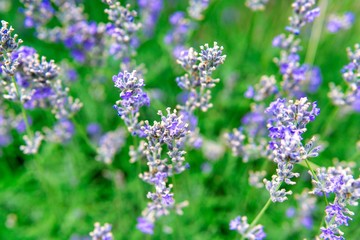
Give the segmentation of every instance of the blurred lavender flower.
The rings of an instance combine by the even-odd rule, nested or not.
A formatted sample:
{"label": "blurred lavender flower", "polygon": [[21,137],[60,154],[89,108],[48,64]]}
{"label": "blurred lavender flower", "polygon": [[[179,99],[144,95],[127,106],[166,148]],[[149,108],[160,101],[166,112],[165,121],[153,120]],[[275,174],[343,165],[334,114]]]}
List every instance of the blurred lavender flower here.
{"label": "blurred lavender flower", "polygon": [[330,91],[328,95],[336,106],[347,106],[360,113],[360,81],[358,76],[360,73],[360,45],[356,44],[353,51],[349,47],[347,50],[347,54],[349,58],[350,62],[349,64],[345,66],[342,70],[342,74],[343,78],[347,85],[347,89],[344,93],[339,86],[335,86],[335,83],[330,83]]}
{"label": "blurred lavender flower", "polygon": [[[187,153],[183,150],[184,146],[184,142],[189,131],[186,123],[182,121],[182,115],[178,116],[176,110],[172,112],[168,107],[166,117],[160,110],[158,113],[161,118],[161,122],[155,122],[151,126],[147,120],[142,128],[142,130],[146,136],[146,141],[144,141],[144,153],[150,171],[140,174],[141,179],[155,187],[155,192],[149,192],[146,197],[151,200],[147,207],[142,213],[142,217],[138,218],[138,223],[137,228],[145,234],[152,234],[154,223],[158,218],[164,215],[168,215],[171,209],[176,209],[180,214],[181,212],[182,203],[176,207],[174,198],[171,192],[172,185],[167,183],[169,177],[182,172],[186,169],[184,163],[185,159],[183,154]],[[163,145],[167,147],[168,151],[167,153],[168,157],[162,159]],[[172,162],[168,162],[170,158]]]}
{"label": "blurred lavender flower", "polygon": [[122,59],[122,70],[129,70],[131,66],[130,65],[130,58],[136,54],[136,49],[138,45],[138,40],[135,35],[141,27],[141,24],[134,21],[137,16],[137,11],[131,11],[129,3],[125,8],[119,4],[121,3],[111,0],[104,0],[104,2],[110,7],[105,10],[111,23],[107,23],[106,29],[107,33],[113,38],[113,42],[110,48],[110,54],[114,56],[117,59]]}
{"label": "blurred lavender flower", "polygon": [[320,9],[317,7],[315,7],[315,0],[295,0],[295,1],[292,5],[293,10],[294,8],[294,14],[289,18],[290,22],[290,26],[289,26],[285,29],[292,33],[297,35],[300,33],[300,29],[306,25],[306,23],[310,23],[314,21],[314,19],[320,15]]}
{"label": "blurred lavender flower", "polygon": [[251,104],[251,111],[243,117],[242,121],[242,125],[237,129],[233,129],[233,132],[225,134],[227,144],[231,149],[234,156],[238,157],[242,157],[243,161],[246,162],[268,156],[267,146],[268,144],[266,137],[266,123],[268,116],[264,112],[264,106],[260,104]]}
{"label": "blurred lavender flower", "polygon": [[[0,62],[2,66],[2,78],[3,88],[0,90],[2,97],[11,101],[18,102],[26,109],[32,109],[36,108],[45,109],[50,109],[53,114],[60,122],[54,126],[54,130],[50,130],[44,126],[44,131],[47,132],[48,140],[65,141],[69,139],[73,132],[73,127],[69,120],[82,106],[79,100],[69,96],[69,89],[65,87],[62,81],[58,79],[59,75],[59,68],[53,60],[47,61],[45,57],[40,58],[35,49],[24,46],[17,48],[19,42],[10,36],[12,29],[7,29],[7,23],[3,22],[3,27],[1,30],[1,37],[2,41],[7,41],[7,44],[1,43],[1,57]],[[27,134],[24,138],[26,145],[20,148],[27,154],[35,154],[44,136],[42,133],[38,132],[33,137],[29,130]],[[8,59],[15,63],[16,67],[8,68],[7,65]],[[28,124],[27,116],[23,122]],[[5,61],[3,65],[2,61]]]}
{"label": "blurred lavender flower", "polygon": [[120,128],[113,131],[108,132],[100,138],[97,149],[97,153],[96,160],[99,161],[103,162],[107,164],[111,164],[116,153],[121,149],[125,142],[125,134],[124,129]]}
{"label": "blurred lavender flower", "polygon": [[245,5],[249,8],[254,11],[261,11],[265,9],[265,5],[267,4],[269,0],[246,0]]}
{"label": "blurred lavender flower", "polygon": [[329,16],[327,24],[327,30],[331,33],[335,33],[341,30],[347,30],[351,28],[354,23],[355,19],[355,17],[354,13],[350,12],[348,12],[343,15],[335,15],[333,14]]}
{"label": "blurred lavender flower", "polygon": [[294,218],[294,229],[301,229],[304,227],[310,230],[313,228],[313,217],[314,211],[316,207],[316,199],[314,196],[310,195],[308,189],[304,189],[301,194],[296,194],[295,197],[298,206],[296,210],[294,207],[289,208],[287,212],[286,213],[288,218]]}
{"label": "blurred lavender flower", "polygon": [[140,10],[140,15],[142,19],[143,29],[144,32],[147,37],[151,37],[153,34],[154,29],[157,22],[160,14],[163,8],[163,0],[138,0],[138,2]]}
{"label": "blurred lavender flower", "polygon": [[129,72],[125,71],[120,73],[117,75],[113,76],[113,81],[115,86],[121,90],[120,97],[121,99],[117,101],[114,107],[117,111],[119,116],[123,119],[129,131],[134,135],[142,135],[140,130],[140,126],[138,120],[140,107],[145,106],[149,106],[150,100],[147,94],[143,90],[144,85],[144,80],[138,76],[136,71]]}
{"label": "blurred lavender flower", "polygon": [[38,151],[42,141],[43,141],[44,137],[43,134],[37,131],[33,137],[31,138],[27,135],[26,134],[23,138],[25,142],[25,145],[20,146],[20,150],[25,154],[36,154]]}
{"label": "blurred lavender flower", "polygon": [[245,97],[254,99],[256,101],[262,101],[270,96],[273,96],[278,93],[278,88],[276,85],[276,80],[274,76],[264,76],[266,75],[262,76],[259,82],[260,83],[255,84],[254,87],[250,86],[247,91],[245,95]]}
{"label": "blurred lavender flower", "polygon": [[273,202],[282,202],[287,199],[286,195],[293,193],[290,191],[286,192],[285,189],[280,189],[282,182],[291,185],[296,184],[290,179],[299,176],[299,173],[292,173],[295,164],[312,157],[316,157],[321,148],[320,146],[314,146],[315,139],[313,139],[304,147],[302,143],[302,134],[307,130],[306,126],[309,122],[314,121],[320,111],[315,102],[311,103],[307,101],[307,98],[302,98],[296,101],[290,100],[287,103],[285,99],[278,99],[270,104],[266,111],[270,116],[267,126],[269,131],[269,136],[271,140],[269,143],[269,148],[272,152],[271,159],[278,165],[277,174],[272,176],[272,180],[270,181],[265,179],[264,181],[266,188],[270,193]]}
{"label": "blurred lavender flower", "polygon": [[46,24],[47,24],[54,15],[55,11],[52,5],[50,0],[21,0],[21,1],[24,5],[25,22],[24,23],[25,27],[29,27],[27,28],[34,27],[42,26]]}
{"label": "blurred lavender flower", "polygon": [[[9,112],[1,108],[0,111],[0,148],[9,145],[12,141],[12,139],[11,132],[10,132],[13,119],[11,116],[8,116],[5,114]],[[1,102],[0,101],[0,106],[2,106]]]}
{"label": "blurred lavender flower", "polygon": [[72,137],[75,131],[75,128],[73,124],[70,120],[66,119],[60,119],[53,127],[52,129],[45,128],[44,130],[45,134],[45,139],[50,142],[61,143],[63,143],[69,141]]}
{"label": "blurred lavender flower", "polygon": [[249,185],[250,185],[257,188],[262,188],[264,186],[263,181],[263,180],[266,175],[266,171],[255,171],[255,172],[251,170],[250,172],[249,170]]}
{"label": "blurred lavender flower", "polygon": [[265,239],[266,235],[264,231],[264,227],[261,225],[257,225],[251,228],[247,221],[247,217],[246,216],[240,217],[242,216],[239,216],[234,219],[230,221],[230,226],[229,224],[230,230],[238,231],[237,232],[245,239],[256,240],[260,240]]}
{"label": "blurred lavender flower", "polygon": [[181,52],[185,50],[185,43],[193,27],[190,20],[186,18],[185,17],[185,13],[183,12],[175,12],[174,14],[170,16],[169,20],[171,25],[172,25],[172,30],[167,33],[164,39],[164,42],[172,47],[174,57],[180,57]]}
{"label": "blurred lavender flower", "polygon": [[106,222],[102,227],[99,222],[96,222],[94,225],[94,230],[91,232],[89,234],[92,239],[93,240],[114,240],[113,235],[111,231],[112,230],[112,226]]}
{"label": "blurred lavender flower", "polygon": [[209,0],[189,0],[189,6],[187,10],[190,17],[197,20],[202,20],[204,16],[203,17],[203,12],[207,9],[209,4]]}
{"label": "blurred lavender flower", "polygon": [[[82,6],[77,6],[77,1],[71,0],[67,1],[47,0],[21,0],[24,6],[25,21],[24,26],[34,28],[38,38],[52,42],[62,42],[69,49],[74,60],[82,63],[87,62],[95,65],[99,65],[103,57],[105,46],[105,28],[104,24],[97,24],[94,22],[88,22],[87,20]],[[48,23],[55,19],[59,22],[59,26],[51,28]]]}
{"label": "blurred lavender flower", "polygon": [[355,214],[347,208],[347,205],[353,206],[357,206],[360,198],[360,178],[354,179],[352,171],[350,167],[344,167],[340,165],[336,167],[322,168],[317,169],[315,174],[318,177],[312,176],[313,179],[314,189],[312,193],[319,195],[325,194],[329,195],[331,193],[335,195],[334,201],[327,206],[325,210],[326,214],[325,220],[326,226],[321,228],[322,234],[321,232],[320,238],[325,239],[345,239],[342,237],[343,233],[339,228],[343,225],[347,226],[349,220],[352,220],[351,216]]}

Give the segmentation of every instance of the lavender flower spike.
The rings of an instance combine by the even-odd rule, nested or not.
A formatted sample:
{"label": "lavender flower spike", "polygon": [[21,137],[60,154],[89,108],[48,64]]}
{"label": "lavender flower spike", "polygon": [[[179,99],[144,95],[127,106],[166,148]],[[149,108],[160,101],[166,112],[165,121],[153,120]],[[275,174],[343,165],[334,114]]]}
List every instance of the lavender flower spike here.
{"label": "lavender flower spike", "polygon": [[94,225],[95,228],[94,229],[89,235],[91,236],[92,240],[112,240],[114,239],[111,231],[112,227],[110,224],[106,223],[102,227],[99,222],[96,222]]}
{"label": "lavender flower spike", "polygon": [[281,202],[287,199],[285,196],[291,194],[291,191],[287,192],[283,189],[280,189],[282,183],[284,182],[291,185],[296,184],[291,179],[299,176],[299,173],[294,173],[292,172],[294,165],[311,157],[316,157],[321,149],[319,146],[314,147],[314,138],[305,146],[303,146],[301,135],[307,130],[306,126],[309,122],[314,121],[320,111],[317,107],[316,102],[311,103],[307,101],[307,98],[302,98],[296,101],[290,100],[287,103],[285,99],[278,99],[274,102],[265,110],[270,116],[267,125],[269,132],[269,137],[272,139],[269,143],[269,148],[272,152],[271,157],[278,166],[276,175],[273,175],[271,181],[265,179],[264,181],[266,188],[270,193],[272,201],[277,202]]}
{"label": "lavender flower spike", "polygon": [[300,29],[305,26],[306,23],[310,23],[314,21],[314,19],[320,15],[320,10],[317,6],[315,9],[315,0],[295,0],[295,1],[292,5],[295,14],[293,16],[289,18],[290,22],[290,26],[289,26],[285,29],[296,35],[300,33]]}
{"label": "lavender flower spike", "polygon": [[22,42],[22,40],[21,39],[17,40],[17,34],[16,34],[12,37],[11,35],[14,30],[11,26],[9,28],[7,22],[2,20],[1,22],[2,26],[0,30],[0,66],[1,64],[0,75],[3,70],[7,75],[13,76],[19,63],[18,64],[17,58],[12,58],[12,54],[18,47]]}
{"label": "lavender flower spike", "polygon": [[140,107],[145,106],[143,105],[149,106],[150,100],[147,94],[142,90],[145,85],[143,79],[139,78],[136,71],[130,72],[126,71],[118,73],[120,74],[113,76],[113,81],[115,86],[121,90],[120,97],[121,99],[117,101],[114,107],[117,111],[119,116],[123,119],[128,129],[133,135],[137,134],[140,129],[138,122],[139,112]]}
{"label": "lavender flower spike", "polygon": [[243,236],[244,239],[257,240],[261,240],[265,238],[266,236],[262,225],[257,225],[251,228],[247,221],[247,217],[246,216],[240,217],[242,216],[239,216],[232,220],[231,220],[229,225],[230,229],[236,231]]}

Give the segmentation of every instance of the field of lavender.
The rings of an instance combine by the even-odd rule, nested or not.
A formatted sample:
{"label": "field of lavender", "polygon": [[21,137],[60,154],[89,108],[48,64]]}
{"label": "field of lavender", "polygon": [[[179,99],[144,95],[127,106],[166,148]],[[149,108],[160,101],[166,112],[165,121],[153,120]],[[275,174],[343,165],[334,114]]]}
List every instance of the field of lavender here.
{"label": "field of lavender", "polygon": [[72,240],[153,239],[212,239],[360,239],[358,200],[360,196],[360,37],[360,1],[300,0],[191,0],[187,1],[139,0],[0,0],[0,82],[0,239],[68,239]]}

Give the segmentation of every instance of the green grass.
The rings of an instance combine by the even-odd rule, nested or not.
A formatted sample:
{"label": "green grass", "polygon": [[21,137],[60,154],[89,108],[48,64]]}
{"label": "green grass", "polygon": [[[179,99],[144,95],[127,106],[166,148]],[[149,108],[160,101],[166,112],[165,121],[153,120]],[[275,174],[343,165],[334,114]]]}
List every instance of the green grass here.
{"label": "green grass", "polygon": [[[265,159],[243,164],[242,159],[232,157],[229,148],[222,158],[212,163],[213,171],[208,174],[201,173],[201,164],[208,161],[200,150],[189,150],[186,157],[191,166],[190,170],[175,177],[174,191],[177,203],[187,199],[190,204],[184,211],[183,217],[172,214],[159,220],[156,224],[154,237],[146,237],[135,229],[136,219],[145,207],[146,194],[150,187],[138,179],[138,166],[129,163],[128,148],[132,141],[130,137],[111,167],[96,161],[94,152],[77,129],[75,137],[64,146],[44,142],[37,156],[24,156],[18,149],[22,143],[21,137],[14,132],[14,143],[0,151],[0,239],[68,239],[72,236],[87,236],[96,221],[112,223],[115,239],[239,239],[238,234],[229,230],[229,221],[238,215],[245,215],[252,221],[269,197],[267,190],[251,188],[248,184],[248,170],[260,169]],[[271,47],[273,37],[283,32],[291,12],[290,1],[271,1],[264,12],[253,13],[244,6],[244,1],[232,0],[223,1],[213,0],[208,10],[187,44],[196,48],[205,43],[219,42],[228,58],[215,74],[221,81],[213,92],[214,107],[207,112],[199,114],[200,129],[205,138],[221,143],[222,134],[239,126],[241,117],[250,109],[250,101],[243,97],[248,85],[256,83],[262,75],[275,75],[279,81],[280,77],[273,60],[280,52]],[[360,136],[360,114],[334,115],[337,108],[332,106],[327,96],[329,90],[328,82],[343,85],[340,70],[348,61],[345,49],[360,41],[360,21],[356,18],[356,22],[350,30],[334,35],[324,31],[320,39],[314,64],[320,66],[324,81],[318,93],[308,96],[313,101],[317,100],[322,114],[310,125],[306,136],[317,134],[329,145],[314,161],[319,166],[331,166],[334,159],[355,161],[359,167],[360,157],[355,145]],[[145,40],[138,50],[136,61],[145,64],[147,71],[145,78],[147,90],[158,89],[164,92],[164,99],[152,99],[151,108],[142,110],[143,119],[155,120],[157,110],[176,106],[176,96],[180,91],[174,79],[184,73],[172,57],[169,49],[163,44],[163,37],[170,28],[167,17],[176,10],[186,10],[187,1],[171,4],[167,0],[153,39]],[[83,132],[89,122],[98,122],[106,132],[124,124],[111,107],[119,96],[110,78],[119,72],[117,63],[109,61],[104,69],[78,65],[80,79],[71,86],[71,93],[84,103],[84,107],[75,117]],[[285,213],[288,207],[297,205],[292,195],[288,201],[271,205],[259,222],[264,225],[269,239],[311,239],[317,233],[325,205],[323,199],[319,198],[314,217],[314,229],[294,228],[292,220],[286,218]],[[14,2],[10,12],[1,12],[1,18],[9,22],[27,45],[36,48],[40,54],[59,62],[64,58],[72,62],[70,55],[61,44],[50,44],[36,39],[33,31],[22,27],[23,17],[18,11],[19,4]],[[328,13],[354,11],[360,19],[360,2],[348,0],[329,2]],[[103,12],[104,6],[100,0],[85,2],[85,9],[91,20],[106,22],[106,16]],[[342,228],[347,239],[358,239],[360,219],[358,208],[352,208],[356,214],[348,227]],[[306,168],[297,165],[296,170],[302,173],[296,185],[291,188],[294,193],[301,193],[304,188],[312,188]],[[37,128],[55,123],[52,116],[35,111],[30,113]],[[311,33],[311,25],[301,33],[303,49],[301,59],[305,59]],[[266,168],[269,177],[275,170],[275,164],[269,163]],[[99,75],[107,80],[100,84],[94,81]],[[173,234],[167,234],[162,231],[168,227],[173,228]],[[226,89],[232,79],[235,83],[232,88]],[[15,224],[5,224],[15,216]],[[16,105],[13,110],[20,113],[20,108]]]}

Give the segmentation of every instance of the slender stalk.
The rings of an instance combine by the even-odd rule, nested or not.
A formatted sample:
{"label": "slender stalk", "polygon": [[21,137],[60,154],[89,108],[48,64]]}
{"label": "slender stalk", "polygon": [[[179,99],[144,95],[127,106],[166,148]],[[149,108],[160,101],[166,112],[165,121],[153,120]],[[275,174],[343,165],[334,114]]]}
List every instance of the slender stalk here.
{"label": "slender stalk", "polygon": [[26,129],[26,131],[30,139],[33,139],[33,134],[30,127],[29,121],[27,116],[26,111],[21,101],[21,93],[14,77],[13,75],[11,78],[13,83],[15,87],[15,89],[20,101],[20,106],[22,114],[23,119],[25,123]]}
{"label": "slender stalk", "polygon": [[[317,182],[319,182],[319,178],[318,180],[317,176],[309,163],[307,159],[305,159],[305,162],[308,168]],[[327,205],[329,204],[326,196],[325,192],[323,192],[324,198],[326,205]]]}
{"label": "slender stalk", "polygon": [[[270,197],[263,207],[252,222],[250,223],[249,228],[250,229],[255,226],[260,219],[266,211],[271,204],[272,202],[271,197]],[[244,234],[241,239],[242,240],[244,240],[245,239]]]}
{"label": "slender stalk", "polygon": [[[305,159],[305,163],[306,163],[310,171],[315,179],[315,180],[319,182],[319,180],[316,175],[314,171],[311,167],[307,159]],[[321,228],[323,225],[325,221],[326,212],[325,214],[324,212],[324,216],[323,216],[321,221],[320,223],[319,230],[321,230]],[[323,191],[324,200],[326,204],[326,206],[329,205],[326,195],[327,194]]]}
{"label": "slender stalk", "polygon": [[311,35],[306,55],[305,62],[311,65],[313,65],[315,58],[320,39],[325,19],[327,7],[328,5],[328,0],[321,0],[320,5],[319,3],[321,13],[318,19],[317,20],[316,19],[312,28]]}

